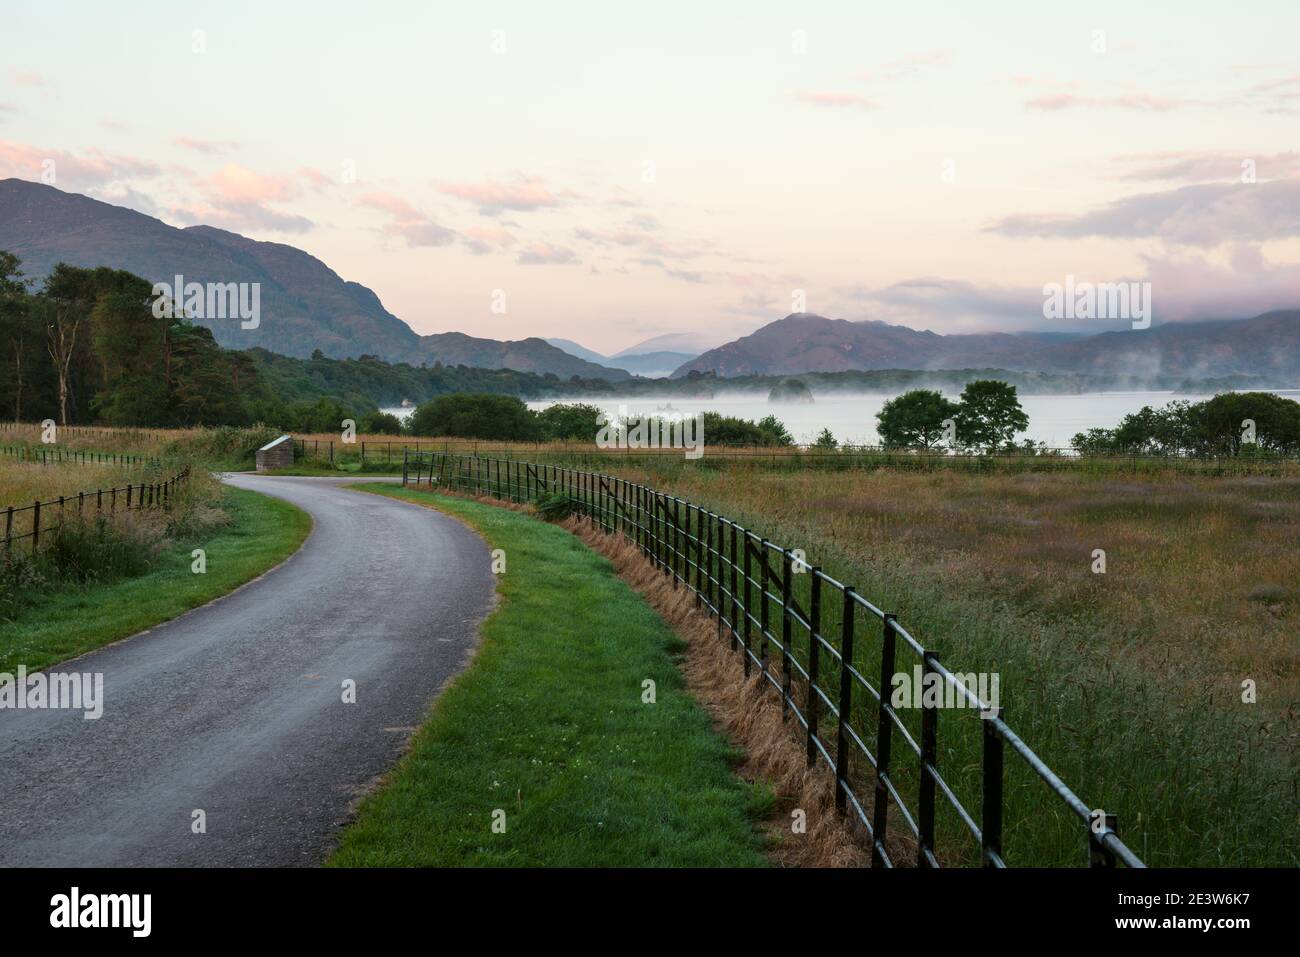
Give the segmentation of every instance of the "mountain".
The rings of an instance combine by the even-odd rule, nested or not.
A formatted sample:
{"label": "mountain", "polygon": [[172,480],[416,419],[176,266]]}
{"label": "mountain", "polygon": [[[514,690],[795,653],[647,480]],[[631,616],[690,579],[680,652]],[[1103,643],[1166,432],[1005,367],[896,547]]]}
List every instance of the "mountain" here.
{"label": "mountain", "polygon": [[196,319],[213,330],[217,343],[233,349],[263,348],[287,356],[309,357],[316,348],[329,357],[344,358],[370,354],[391,361],[515,369],[568,378],[575,375],[621,382],[631,374],[575,358],[535,337],[510,343],[453,333],[422,336],[384,308],[377,295],[364,285],[344,280],[320,260],[288,244],[256,241],[209,225],[177,228],[144,214],[48,186],[17,179],[0,179],[0,247],[20,257],[26,275],[43,279],[59,261],[82,267],[106,266],[131,272],[154,282],[172,282],[177,274],[187,282],[260,283],[260,323],[256,329],[242,329],[236,319]]}
{"label": "mountain", "polygon": [[673,377],[710,372],[721,377],[892,369],[934,370],[990,367],[1006,369],[1103,375],[1214,377],[1238,375],[1265,375],[1285,386],[1300,382],[1300,310],[1287,310],[1243,320],[1168,323],[1143,330],[1126,330],[1079,336],[999,333],[944,335],[876,321],[854,322],[796,313],[762,327],[752,334],[706,352],[675,370]]}
{"label": "mountain", "polygon": [[621,359],[626,356],[644,355],[653,353],[668,352],[686,353],[694,356],[722,344],[722,338],[714,334],[695,332],[671,333],[650,338],[620,351],[609,357],[615,359]]}
{"label": "mountain", "polygon": [[462,333],[454,332],[421,336],[421,347],[428,356],[428,362],[439,361],[446,365],[463,365],[486,369],[505,368],[544,375],[550,372],[565,380],[574,376],[590,379],[602,378],[608,381],[623,381],[631,378],[629,371],[597,364],[568,354],[542,339],[534,337],[516,341],[502,341],[472,337]]}
{"label": "mountain", "polygon": [[575,357],[598,364],[605,364],[609,357],[583,346],[569,339],[548,337],[543,340],[553,346]]}
{"label": "mountain", "polygon": [[625,370],[634,374],[649,377],[667,377],[678,367],[695,357],[696,352],[680,352],[662,351],[637,354],[626,352],[620,353],[617,359],[611,358],[586,348],[571,340],[560,338],[546,338],[546,342],[574,356],[612,369]]}

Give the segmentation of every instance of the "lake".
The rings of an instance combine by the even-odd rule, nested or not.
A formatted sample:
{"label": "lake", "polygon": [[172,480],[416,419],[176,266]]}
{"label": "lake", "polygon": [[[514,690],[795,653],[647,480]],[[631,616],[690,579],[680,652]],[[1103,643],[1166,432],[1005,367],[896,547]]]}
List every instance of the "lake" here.
{"label": "lake", "polygon": [[[589,398],[528,402],[529,409],[540,410],[559,402],[582,402],[599,407],[612,417],[671,411],[692,415],[698,412],[713,412],[755,421],[771,413],[777,416],[801,445],[812,442],[823,428],[828,428],[840,442],[856,445],[878,443],[874,417],[891,395],[824,395],[807,404],[769,403],[765,392],[750,395],[734,394],[706,400],[675,398]],[[1177,399],[1196,402],[1213,397],[1205,394],[1185,394],[1170,392],[1117,392],[1074,395],[1020,395],[1020,401],[1031,422],[1025,436],[1053,447],[1069,447],[1071,436],[1092,427],[1113,428],[1125,416],[1149,405],[1157,408]],[[1300,400],[1300,390],[1273,390],[1279,395]],[[405,419],[412,409],[384,409]]]}

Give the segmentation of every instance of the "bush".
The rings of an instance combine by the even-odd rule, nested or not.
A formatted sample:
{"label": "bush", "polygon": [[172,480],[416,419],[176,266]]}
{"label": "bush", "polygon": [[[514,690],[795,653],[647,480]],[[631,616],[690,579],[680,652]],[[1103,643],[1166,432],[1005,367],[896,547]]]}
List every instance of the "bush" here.
{"label": "bush", "polygon": [[547,521],[558,522],[568,517],[574,510],[574,504],[566,494],[561,492],[551,492],[541,497],[536,504],[536,508],[540,516]]}
{"label": "bush", "polygon": [[381,411],[368,414],[362,418],[360,431],[365,434],[400,435],[402,431],[402,424],[400,419],[394,414]]}
{"label": "bush", "polygon": [[538,418],[520,399],[504,395],[458,393],[439,397],[420,405],[410,419],[409,428],[413,435],[433,437],[445,436],[486,440],[535,442],[541,440],[542,428]]}
{"label": "bush", "polygon": [[579,403],[553,405],[537,413],[544,440],[549,441],[577,440],[586,441],[594,441],[602,426],[601,411],[597,406]]}

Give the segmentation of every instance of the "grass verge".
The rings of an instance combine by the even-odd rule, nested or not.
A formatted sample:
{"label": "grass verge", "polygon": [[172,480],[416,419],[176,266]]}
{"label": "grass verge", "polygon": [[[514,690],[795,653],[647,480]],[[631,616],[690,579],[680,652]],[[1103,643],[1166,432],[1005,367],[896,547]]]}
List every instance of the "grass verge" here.
{"label": "grass verge", "polygon": [[[686,646],[642,599],[617,577],[611,564],[562,529],[513,511],[412,489],[359,486],[362,490],[437,508],[468,523],[505,554],[508,568],[499,581],[500,604],[483,625],[481,645],[471,666],[438,699],[404,759],[379,790],[364,801],[330,863],[336,866],[759,866],[768,862],[757,823],[772,804],[769,790],[744,784],[731,771],[741,756],[724,742],[685,688],[676,660]],[[643,703],[646,680],[655,682],[655,703]],[[504,811],[505,833],[492,830],[496,811]]]}
{"label": "grass verge", "polygon": [[[233,590],[293,554],[311,529],[310,516],[286,502],[246,490],[225,488],[222,505],[232,522],[193,540],[173,542],[154,558],[150,570],[139,577],[61,588],[29,597],[14,618],[0,624],[0,672],[13,672],[20,663],[30,670],[43,668],[162,623]],[[191,551],[198,546],[206,551],[207,573],[193,574]]]}

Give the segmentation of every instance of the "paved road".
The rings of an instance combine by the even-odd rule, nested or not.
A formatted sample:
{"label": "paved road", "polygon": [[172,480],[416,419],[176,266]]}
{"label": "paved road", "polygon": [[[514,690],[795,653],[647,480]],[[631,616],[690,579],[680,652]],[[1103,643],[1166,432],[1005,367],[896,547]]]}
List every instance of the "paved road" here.
{"label": "paved road", "polygon": [[[316,525],[302,549],[289,560],[239,591],[157,628],[51,669],[104,674],[104,715],[87,721],[79,710],[0,710],[0,865],[119,866],[152,865],[316,865],[328,854],[353,802],[378,775],[393,765],[441,687],[467,663],[494,590],[485,542],[464,526],[440,513],[340,487],[335,479],[237,476],[228,482],[286,499],[310,513]],[[206,834],[191,833],[193,810],[206,812]],[[342,703],[344,679],[356,681],[356,704]]]}

